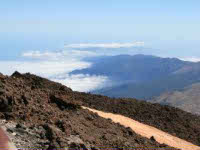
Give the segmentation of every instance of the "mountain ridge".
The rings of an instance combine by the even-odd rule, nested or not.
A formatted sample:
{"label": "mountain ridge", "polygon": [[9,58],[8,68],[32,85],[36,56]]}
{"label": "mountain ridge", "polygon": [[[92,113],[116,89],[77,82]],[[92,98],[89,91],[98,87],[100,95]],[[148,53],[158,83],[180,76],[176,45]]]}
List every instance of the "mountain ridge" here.
{"label": "mountain ridge", "polygon": [[29,73],[25,74],[20,74],[19,72],[15,72],[12,76],[5,76],[0,73],[0,124],[6,128],[8,133],[13,137],[12,139],[17,148],[22,149],[33,149],[33,148],[50,150],[55,149],[61,149],[70,150],[75,149],[86,150],[95,150],[115,148],[118,149],[124,149],[129,148],[143,150],[152,149],[167,148],[171,150],[173,149],[164,144],[161,144],[155,141],[141,136],[135,133],[134,131],[119,124],[114,123],[110,120],[105,119],[87,110],[81,108],[84,102],[84,101],[77,98],[83,94],[74,92],[70,88],[43,78],[33,75]]}
{"label": "mountain ridge", "polygon": [[[110,97],[114,97],[118,98],[122,97],[127,98],[131,98],[144,99],[147,101],[156,101],[162,104],[168,104],[172,106],[178,107],[184,110],[194,113],[198,113],[199,109],[194,104],[198,104],[197,99],[200,99],[200,97],[195,96],[195,90],[187,96],[187,92],[183,94],[181,98],[179,94],[180,100],[176,99],[172,100],[169,94],[175,91],[183,91],[187,87],[191,87],[192,85],[200,82],[200,62],[193,62],[183,61],[179,59],[175,58],[163,58],[155,56],[149,55],[136,55],[132,56],[128,55],[120,55],[118,56],[113,56],[101,57],[99,60],[98,58],[90,61],[94,63],[90,68],[80,70],[76,70],[70,73],[73,74],[79,74],[102,75],[108,77],[109,81],[109,86],[105,87],[101,89],[91,91],[91,93],[105,95]],[[185,102],[184,107],[182,107],[175,103],[176,101],[180,101],[186,97],[188,98],[181,102]],[[162,96],[168,94],[169,100],[157,100]],[[192,106],[186,104],[193,104],[194,107],[190,107]],[[170,101],[169,103],[166,101]]]}
{"label": "mountain ridge", "polygon": [[[143,101],[139,101],[135,99],[116,99],[103,96],[80,92],[75,92],[63,85],[28,73],[26,74],[21,74],[16,72],[11,76],[6,76],[0,75],[0,95],[1,105],[0,118],[8,121],[20,124],[8,131],[18,132],[25,128],[26,132],[20,132],[20,134],[24,134],[28,132],[33,133],[35,139],[41,140],[39,144],[38,142],[33,140],[34,145],[40,146],[44,149],[52,149],[61,148],[64,146],[80,149],[85,147],[99,149],[98,147],[104,146],[113,147],[130,147],[134,148],[141,147],[141,150],[146,149],[153,146],[159,148],[163,147],[166,148],[166,145],[157,143],[155,140],[147,139],[138,135],[130,129],[114,123],[110,120],[103,119],[97,115],[86,110],[82,110],[81,106],[92,108],[106,112],[123,115],[145,124],[149,125],[175,136],[190,142],[196,145],[200,145],[200,117],[183,111],[179,109],[167,106],[162,106],[158,104],[153,104]],[[110,138],[115,135],[119,138]],[[74,142],[77,137],[79,142]]]}

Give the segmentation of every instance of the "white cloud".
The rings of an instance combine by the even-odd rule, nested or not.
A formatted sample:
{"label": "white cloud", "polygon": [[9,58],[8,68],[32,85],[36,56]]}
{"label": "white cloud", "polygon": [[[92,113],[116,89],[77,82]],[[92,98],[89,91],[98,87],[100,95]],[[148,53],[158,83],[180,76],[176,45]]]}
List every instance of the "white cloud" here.
{"label": "white cloud", "polygon": [[98,48],[96,47],[101,48],[126,48],[137,47],[144,46],[144,42],[135,42],[131,43],[103,43],[97,44],[87,43],[73,44],[65,45],[65,48]]}
{"label": "white cloud", "polygon": [[22,54],[22,57],[27,59],[24,61],[0,61],[0,67],[3,74],[11,75],[16,70],[22,73],[29,72],[49,79],[55,81],[59,82],[65,85],[70,87],[74,90],[79,91],[84,91],[86,92],[92,90],[98,89],[106,86],[110,86],[109,79],[105,76],[93,76],[80,74],[78,75],[69,75],[69,72],[74,71],[72,70],[87,68],[91,66],[91,63],[82,61],[84,57],[89,57],[105,55],[112,55],[116,53],[115,50],[111,50],[104,52],[105,51],[100,51],[78,50],[74,48],[89,48],[93,47],[108,48],[125,48],[141,46],[145,44],[142,42],[137,42],[133,43],[125,43],[91,44],[74,44],[66,45],[67,50],[47,51],[43,52],[39,51],[28,51]]}
{"label": "white cloud", "polygon": [[85,68],[90,67],[91,64],[87,62],[79,61],[78,60],[74,61],[70,60],[71,61],[0,61],[0,64],[1,72],[5,74],[10,75],[16,70],[22,73],[30,72],[31,73],[39,75],[45,77],[49,77],[65,73],[68,73],[72,71],[77,69],[81,69]]}
{"label": "white cloud", "polygon": [[43,53],[39,51],[28,51],[30,52],[26,52],[21,55],[24,57],[33,58],[42,59],[46,58],[53,59],[57,59],[58,57],[62,57],[62,54],[59,52],[54,53],[56,52],[49,52],[47,51]]}
{"label": "white cloud", "polygon": [[189,57],[187,58],[180,58],[181,60],[195,62],[200,62],[200,58],[196,57]]}
{"label": "white cloud", "polygon": [[[87,68],[91,66],[91,63],[82,61],[81,62],[80,58],[88,56],[92,56],[97,55],[91,52],[85,51],[77,51],[74,50],[70,51],[66,51],[48,52],[48,51],[43,53],[39,51],[36,51],[28,52],[21,55],[27,58],[31,58],[31,61],[0,61],[0,66],[2,74],[11,75],[14,71],[18,71],[22,73],[26,73],[29,72],[49,79],[63,84],[67,86],[72,88],[74,90],[84,92],[88,92],[88,91],[100,88],[106,85],[106,81],[108,81],[107,77],[103,76],[98,76],[82,75],[69,75],[68,73],[74,70],[79,69]],[[38,61],[33,61],[32,59],[36,59]]]}
{"label": "white cloud", "polygon": [[53,51],[55,52],[48,51],[44,52],[36,51],[29,51],[22,54],[23,57],[35,59],[50,60],[72,59],[72,60],[75,59],[79,59],[85,57],[93,56],[97,56],[98,54],[94,52],[88,51],[72,50],[63,50],[59,51]]}
{"label": "white cloud", "polygon": [[52,78],[50,79],[56,82],[63,83],[61,84],[66,85],[76,91],[84,92],[88,92],[95,89],[99,89],[105,86],[108,81],[108,78],[104,76],[93,76],[87,75],[80,74],[76,75],[70,75],[72,76],[67,75],[60,77],[58,76],[54,78]]}

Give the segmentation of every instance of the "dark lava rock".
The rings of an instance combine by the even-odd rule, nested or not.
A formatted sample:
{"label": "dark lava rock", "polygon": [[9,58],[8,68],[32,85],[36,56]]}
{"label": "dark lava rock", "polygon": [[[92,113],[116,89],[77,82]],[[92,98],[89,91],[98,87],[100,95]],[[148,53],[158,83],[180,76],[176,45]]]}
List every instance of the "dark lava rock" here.
{"label": "dark lava rock", "polygon": [[11,107],[12,103],[12,97],[8,97],[0,96],[0,112],[10,112],[12,109],[12,105]]}
{"label": "dark lava rock", "polygon": [[155,142],[156,141],[153,135],[150,139],[151,141]]}
{"label": "dark lava rock", "polygon": [[82,101],[82,105],[99,110],[106,112],[112,112],[110,113],[120,114],[138,121],[145,124],[152,126],[166,132],[197,145],[200,145],[200,116],[195,115],[173,107],[167,106],[163,106],[159,104],[154,104],[140,100],[138,100],[130,98],[111,98],[104,96],[98,95],[94,95],[86,93],[74,92],[73,97],[78,100]]}
{"label": "dark lava rock", "polygon": [[[150,113],[149,110],[154,109],[152,113],[154,120],[149,121],[155,123],[156,119],[155,112],[164,118],[160,110],[160,106],[148,105],[130,100],[129,101],[125,100],[112,99],[98,95],[94,95],[78,92],[74,92],[69,88],[62,85],[37,76],[29,73],[25,74],[20,74],[19,72],[15,72],[11,77],[4,78],[4,86],[1,88],[5,91],[0,97],[0,117],[8,121],[11,120],[17,124],[14,130],[18,136],[24,139],[24,143],[28,145],[32,144],[44,149],[80,149],[87,150],[104,149],[104,150],[113,148],[120,149],[125,149],[125,147],[133,149],[138,149],[139,146],[141,150],[146,150],[150,147],[154,147],[156,149],[162,147],[162,145],[155,141],[143,137],[137,134],[129,128],[120,125],[112,122],[111,120],[102,118],[95,114],[87,110],[81,108],[81,105],[89,106],[101,110],[119,113],[129,116],[136,115],[135,118],[141,118],[145,121],[147,118],[141,116],[141,112]],[[191,132],[194,128],[190,128],[186,133],[191,133],[193,141],[195,133]],[[199,125],[197,120],[196,134],[199,132],[198,125]],[[174,116],[174,118],[180,119],[181,116]],[[161,122],[157,122],[158,126],[162,126]],[[171,112],[168,112],[168,117],[171,117]],[[132,110],[139,114],[133,114]],[[170,150],[175,149],[167,147]]]}
{"label": "dark lava rock", "polygon": [[23,75],[17,71],[16,71],[10,76],[13,77],[17,77],[15,78],[23,77]]}

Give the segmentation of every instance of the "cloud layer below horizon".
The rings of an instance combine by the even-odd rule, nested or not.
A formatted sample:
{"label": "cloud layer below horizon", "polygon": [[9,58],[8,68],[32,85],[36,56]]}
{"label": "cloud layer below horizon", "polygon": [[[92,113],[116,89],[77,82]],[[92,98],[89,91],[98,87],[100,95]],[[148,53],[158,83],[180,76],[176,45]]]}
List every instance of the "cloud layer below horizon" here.
{"label": "cloud layer below horizon", "polygon": [[[66,50],[48,51],[43,52],[39,51],[28,51],[23,53],[21,57],[25,60],[13,61],[0,61],[0,66],[2,74],[10,75],[16,70],[22,73],[29,72],[49,79],[63,84],[71,88],[76,91],[87,92],[93,90],[102,88],[108,86],[112,85],[112,81],[105,76],[93,76],[80,74],[76,75],[69,75],[70,72],[79,69],[89,68],[92,64],[83,60],[83,58],[90,57],[109,55],[115,54],[129,54],[130,51],[124,51],[128,48],[133,48],[131,52],[142,52],[137,47],[143,46],[145,42],[135,42],[133,43],[116,43],[96,44],[92,44],[88,43],[84,44],[73,44],[65,45]],[[182,60],[192,61],[196,62],[200,60],[199,58],[192,57],[190,58],[182,58]],[[94,48],[100,48],[97,52]],[[105,51],[101,51],[101,47]],[[80,50],[83,48],[85,50]],[[89,48],[89,50],[86,49]]]}
{"label": "cloud layer below horizon", "polygon": [[100,55],[96,53],[91,51],[85,51],[70,49],[72,50],[47,51],[43,52],[39,51],[28,51],[23,53],[22,56],[25,60],[15,61],[0,61],[0,66],[2,74],[11,75],[14,71],[18,71],[22,73],[26,73],[29,72],[49,79],[63,84],[71,88],[76,91],[86,92],[103,87],[106,85],[106,81],[108,81],[108,78],[104,76],[93,76],[80,74],[78,75],[69,75],[70,72],[77,69],[82,69],[90,67],[92,64],[88,62],[81,60],[86,57],[92,57]]}
{"label": "cloud layer below horizon", "polygon": [[81,69],[89,67],[91,64],[86,62],[78,61],[49,61],[38,61],[34,62],[22,61],[0,61],[0,65],[1,71],[3,74],[10,75],[16,70],[22,73],[26,73],[29,72],[49,79],[63,84],[71,88],[76,91],[86,92],[103,87],[108,79],[107,77],[103,76],[97,76],[81,75],[83,74],[77,75],[69,75],[68,73],[72,71],[77,69]]}

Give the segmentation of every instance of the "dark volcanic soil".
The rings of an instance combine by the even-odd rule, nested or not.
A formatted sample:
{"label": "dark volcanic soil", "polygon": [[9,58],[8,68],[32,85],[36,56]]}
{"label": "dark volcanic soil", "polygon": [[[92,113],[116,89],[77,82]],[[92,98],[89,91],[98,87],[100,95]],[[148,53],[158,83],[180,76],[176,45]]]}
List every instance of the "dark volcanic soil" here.
{"label": "dark volcanic soil", "polygon": [[[107,149],[116,148],[121,150],[126,149],[136,149],[140,150],[153,149],[158,150],[158,148],[172,149],[163,144],[160,144],[155,141],[153,137],[150,139],[145,138],[138,135],[130,129],[114,123],[109,120],[102,118],[95,114],[81,108],[80,105],[87,105],[96,108],[113,112],[123,107],[129,101],[125,101],[117,107],[117,101],[100,96],[95,96],[88,94],[74,92],[70,89],[60,84],[29,74],[22,74],[15,72],[11,77],[0,75],[0,118],[4,119],[8,122],[14,122],[15,125],[12,124],[13,128],[7,128],[7,131],[16,136],[16,138],[23,138],[24,143],[14,143],[20,148],[34,148],[47,149],[49,150],[67,147],[66,149],[77,149],[90,150]],[[130,103],[134,105],[135,101]],[[199,131],[196,126],[197,132]]]}
{"label": "dark volcanic soil", "polygon": [[142,101],[140,101],[133,99],[114,99],[103,96],[98,95],[94,95],[83,93],[76,92],[75,95],[74,93],[76,99],[81,100],[85,106],[99,110],[107,112],[110,112],[123,115],[134,119],[138,121],[157,128],[185,140],[190,142],[196,145],[200,145],[200,116],[194,115],[190,113],[188,113],[177,108],[175,108],[168,106],[162,106],[158,104],[154,104]]}

